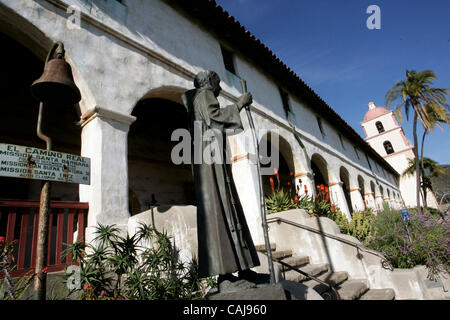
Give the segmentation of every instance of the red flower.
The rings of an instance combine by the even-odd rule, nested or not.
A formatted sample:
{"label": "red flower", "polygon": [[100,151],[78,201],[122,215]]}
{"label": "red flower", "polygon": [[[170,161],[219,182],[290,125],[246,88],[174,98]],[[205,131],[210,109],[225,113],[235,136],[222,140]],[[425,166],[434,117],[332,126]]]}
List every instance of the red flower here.
{"label": "red flower", "polygon": [[83,290],[88,290],[92,288],[92,285],[90,284],[86,284],[83,286]]}
{"label": "red flower", "polygon": [[101,290],[100,297],[103,297],[105,293],[106,292],[102,291]]}
{"label": "red flower", "polygon": [[329,194],[326,195],[326,200],[328,201],[330,198]]}
{"label": "red flower", "polygon": [[336,208],[334,204],[332,204],[331,208],[332,206],[332,211],[336,211]]}
{"label": "red flower", "polygon": [[288,186],[291,186],[291,183],[289,182],[287,182]]}
{"label": "red flower", "polygon": [[45,274],[48,272],[48,267],[44,267],[41,272]]}
{"label": "red flower", "polygon": [[305,193],[308,193],[308,189],[306,183],[304,186]]}
{"label": "red flower", "polygon": [[290,172],[290,176],[293,176],[295,174],[292,172]]}
{"label": "red flower", "polygon": [[298,196],[296,194],[294,198],[295,202],[298,202],[299,200]]}
{"label": "red flower", "polygon": [[1,236],[3,237],[0,237],[0,243],[6,242],[5,241],[5,237]]}
{"label": "red flower", "polygon": [[328,193],[329,192],[328,187],[325,187],[325,192]]}
{"label": "red flower", "polygon": [[275,188],[273,179],[271,176],[269,179],[272,191],[274,191]]}

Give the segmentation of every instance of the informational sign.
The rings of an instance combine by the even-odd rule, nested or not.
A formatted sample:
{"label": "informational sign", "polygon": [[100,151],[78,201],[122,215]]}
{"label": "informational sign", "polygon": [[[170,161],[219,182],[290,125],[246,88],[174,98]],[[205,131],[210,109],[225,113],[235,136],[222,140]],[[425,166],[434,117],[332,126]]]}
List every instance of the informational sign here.
{"label": "informational sign", "polygon": [[402,220],[405,222],[408,222],[409,220],[409,214],[407,209],[401,209],[400,212],[402,216]]}
{"label": "informational sign", "polygon": [[38,148],[7,144],[0,143],[0,176],[21,178],[56,181],[63,182],[83,184],[90,185],[90,159],[76,155],[64,153],[56,151],[39,149]]}

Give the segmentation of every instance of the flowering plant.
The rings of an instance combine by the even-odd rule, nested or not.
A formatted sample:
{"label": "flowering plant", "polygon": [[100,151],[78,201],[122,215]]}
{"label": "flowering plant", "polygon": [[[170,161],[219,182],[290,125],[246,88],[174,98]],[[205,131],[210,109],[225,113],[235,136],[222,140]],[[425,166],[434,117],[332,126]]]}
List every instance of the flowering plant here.
{"label": "flowering plant", "polygon": [[401,215],[399,211],[393,210],[389,211],[385,209],[384,211],[379,213],[375,219],[373,225],[373,238],[368,244],[368,246],[383,253],[390,261],[393,266],[397,268],[411,268],[417,265],[426,265],[428,269],[428,275],[431,279],[440,272],[444,272],[448,274],[450,271],[450,223],[447,217],[434,216],[427,212],[420,214],[410,209],[410,221],[406,223],[402,221]]}

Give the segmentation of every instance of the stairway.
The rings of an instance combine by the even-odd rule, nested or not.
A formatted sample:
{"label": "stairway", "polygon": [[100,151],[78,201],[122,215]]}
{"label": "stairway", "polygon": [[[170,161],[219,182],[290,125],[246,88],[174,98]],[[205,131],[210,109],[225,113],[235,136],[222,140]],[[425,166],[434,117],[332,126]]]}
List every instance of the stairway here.
{"label": "stairway", "polygon": [[[346,271],[331,271],[328,263],[316,264],[311,264],[309,256],[301,256],[293,255],[292,250],[288,250],[276,251],[276,244],[271,244],[272,258],[281,261],[299,269],[321,280],[326,283],[335,287],[339,294],[341,300],[395,300],[395,293],[393,289],[369,289],[367,279],[348,279],[349,275]],[[301,283],[313,289],[326,299],[329,299],[331,291],[327,293],[328,287],[293,270],[277,262],[274,262],[274,267],[278,267],[285,279]],[[256,248],[259,252],[266,253],[266,249],[264,245],[256,246]]]}

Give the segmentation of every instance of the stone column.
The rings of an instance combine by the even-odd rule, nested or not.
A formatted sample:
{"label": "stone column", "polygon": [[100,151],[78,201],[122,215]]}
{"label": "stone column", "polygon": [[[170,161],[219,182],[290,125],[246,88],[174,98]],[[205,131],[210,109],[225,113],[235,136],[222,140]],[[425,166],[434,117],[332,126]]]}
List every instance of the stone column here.
{"label": "stone column", "polygon": [[254,154],[247,154],[232,156],[232,169],[233,177],[239,196],[241,204],[243,208],[247,223],[255,245],[259,245],[264,244],[264,235],[263,231],[260,207],[259,186],[260,181],[258,176],[256,158]]}
{"label": "stone column", "polygon": [[354,210],[357,211],[362,211],[365,209],[364,200],[362,197],[360,190],[361,190],[359,187],[357,188],[353,188],[350,190],[350,194],[351,200],[354,205]]}
{"label": "stone column", "polygon": [[340,182],[333,182],[329,183],[328,188],[329,186],[330,199],[333,204],[339,208],[342,213],[344,213],[349,221],[351,220],[351,216],[346,200],[342,186],[344,182],[338,181]]}
{"label": "stone column", "polygon": [[375,198],[374,197],[372,192],[367,192],[366,194],[365,192],[365,197],[366,207],[371,209],[376,210]]}
{"label": "stone column", "polygon": [[376,195],[375,198],[375,206],[377,211],[381,211],[383,208],[383,199],[382,195]]}
{"label": "stone column", "polygon": [[301,196],[306,194],[310,197],[313,197],[315,193],[315,188],[314,184],[313,173],[307,172],[302,172],[298,173],[295,173],[295,187],[297,191],[297,186],[299,189],[299,196]]}
{"label": "stone column", "polygon": [[[384,203],[385,201],[392,210],[392,204],[389,197],[384,197]],[[380,209],[382,212],[383,208],[383,203]]]}
{"label": "stone column", "polygon": [[127,142],[129,126],[137,118],[121,114],[98,107],[96,107],[81,116],[85,120],[82,125],[82,142],[81,155],[91,159],[91,174],[90,185],[80,185],[80,202],[89,202],[89,210],[86,234],[86,241],[93,240],[95,228],[98,224],[109,225],[113,224],[121,230],[126,231],[129,216],[128,199],[128,167]]}

